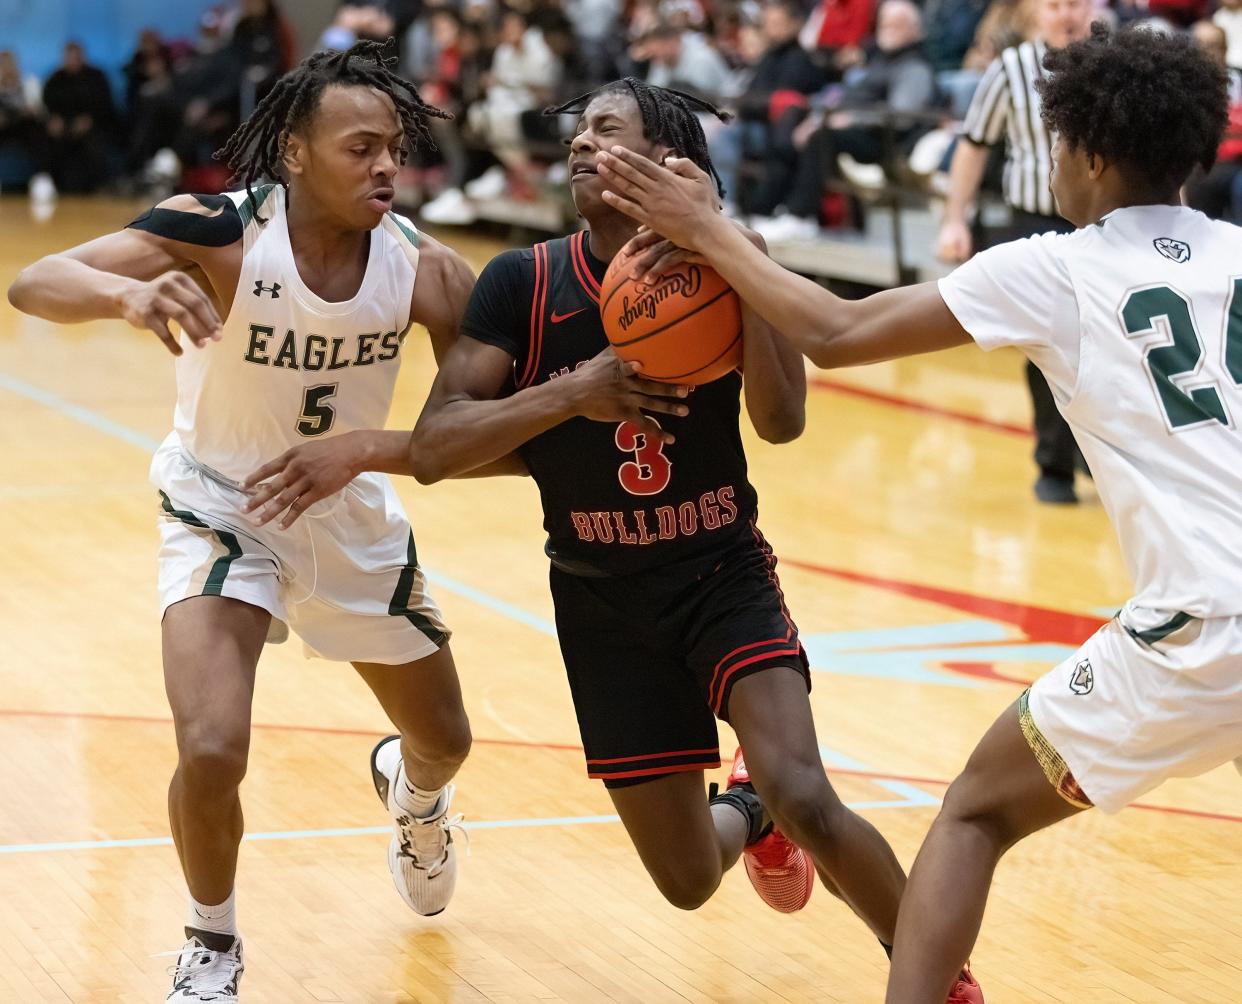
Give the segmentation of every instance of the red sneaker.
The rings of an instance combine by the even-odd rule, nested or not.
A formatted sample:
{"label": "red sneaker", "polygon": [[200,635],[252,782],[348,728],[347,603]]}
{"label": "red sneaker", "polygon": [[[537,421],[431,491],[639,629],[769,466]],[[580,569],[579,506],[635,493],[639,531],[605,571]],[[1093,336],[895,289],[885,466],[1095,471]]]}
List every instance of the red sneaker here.
{"label": "red sneaker", "polygon": [[986,1004],[980,985],[971,974],[968,963],[960,973],[946,1000],[946,1004]]}
{"label": "red sneaker", "polygon": [[[814,888],[815,870],[809,854],[797,846],[773,826],[767,834],[745,848],[743,853],[746,872],[754,888],[762,900],[778,912],[793,913],[805,907]],[[739,785],[751,786],[740,746],[735,755],[733,767],[726,786],[727,790]]]}

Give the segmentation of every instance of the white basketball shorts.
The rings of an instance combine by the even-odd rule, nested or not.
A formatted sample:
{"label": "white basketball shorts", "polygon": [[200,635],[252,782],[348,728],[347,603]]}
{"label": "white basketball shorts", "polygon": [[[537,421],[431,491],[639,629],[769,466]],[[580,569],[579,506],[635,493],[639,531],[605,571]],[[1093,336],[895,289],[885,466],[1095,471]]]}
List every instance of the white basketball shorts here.
{"label": "white basketball shorts", "polygon": [[1082,797],[1106,812],[1116,812],[1171,777],[1193,777],[1232,760],[1242,767],[1242,616],[1201,620],[1187,614],[1155,611],[1130,604],[1091,637],[1075,654],[1035,682],[1020,703],[1022,730],[1051,782],[1071,803],[1085,804]]}
{"label": "white basketball shorts", "polygon": [[363,473],[338,494],[315,505],[286,531],[275,525],[255,526],[255,514],[242,514],[243,493],[193,462],[171,436],[155,454],[150,476],[161,497],[159,587],[162,615],[172,605],[193,596],[225,596],[260,607],[273,616],[268,643],[284,642],[290,628],[303,640],[306,655],[333,660],[400,665],[435,653],[450,637],[440,612],[428,594],[418,562],[411,527],[388,477]]}

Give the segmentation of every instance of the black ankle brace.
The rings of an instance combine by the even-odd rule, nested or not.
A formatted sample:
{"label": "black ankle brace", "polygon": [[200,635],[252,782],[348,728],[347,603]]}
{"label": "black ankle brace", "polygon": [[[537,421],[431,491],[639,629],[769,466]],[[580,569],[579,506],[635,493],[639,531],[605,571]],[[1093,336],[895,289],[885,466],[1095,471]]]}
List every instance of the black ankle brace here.
{"label": "black ankle brace", "polygon": [[709,805],[728,804],[742,814],[747,822],[748,829],[746,842],[748,846],[758,841],[770,831],[772,824],[764,819],[765,813],[760,800],[750,784],[738,784],[723,792],[719,792],[718,784],[712,783],[709,788]]}

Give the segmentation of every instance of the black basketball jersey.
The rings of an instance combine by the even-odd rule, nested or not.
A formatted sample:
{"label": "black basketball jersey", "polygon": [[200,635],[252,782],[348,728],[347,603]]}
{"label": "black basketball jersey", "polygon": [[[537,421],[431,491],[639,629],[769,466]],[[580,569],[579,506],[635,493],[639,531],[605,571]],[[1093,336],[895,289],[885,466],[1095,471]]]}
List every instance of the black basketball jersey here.
{"label": "black basketball jersey", "polygon": [[[711,557],[751,533],[757,498],[749,481],[739,426],[741,378],[737,372],[693,390],[687,399],[688,416],[656,415],[657,421],[677,438],[673,444],[654,443],[632,423],[606,423],[575,417],[539,435],[520,449],[541,494],[549,558],[569,572],[617,575]],[[483,270],[466,312],[462,334],[509,351],[514,359],[514,380],[518,389],[562,378],[609,346],[599,314],[600,283],[608,265],[591,255],[587,233],[583,232],[498,256]]]}

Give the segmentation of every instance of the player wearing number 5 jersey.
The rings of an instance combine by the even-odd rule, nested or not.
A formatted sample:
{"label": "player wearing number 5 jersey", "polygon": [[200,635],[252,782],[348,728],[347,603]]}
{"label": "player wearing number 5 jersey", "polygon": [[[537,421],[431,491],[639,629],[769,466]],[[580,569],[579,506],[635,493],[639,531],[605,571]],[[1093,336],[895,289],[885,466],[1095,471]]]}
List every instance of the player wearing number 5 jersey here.
{"label": "player wearing number 5 jersey", "polygon": [[1046,56],[1041,108],[1054,143],[1051,187],[1062,215],[1083,229],[1071,234],[1036,237],[985,251],[944,279],[847,303],[757,255],[715,211],[709,180],[680,162],[670,170],[618,151],[599,165],[614,191],[605,198],[715,265],[748,303],[825,367],[863,363],[976,341],[984,349],[1016,345],[1042,370],[1089,463],[1136,586],[1134,598],[1074,655],[1039,680],[993,725],[952,787],[917,859],[901,910],[888,1004],[937,1002],[977,936],[994,867],[1002,853],[1023,837],[1095,805],[1112,813],[1171,777],[1196,775],[1242,755],[1242,230],[1180,206],[1179,190],[1196,164],[1209,169],[1227,121],[1226,77],[1189,39],[1138,29],[1111,36],[1098,26],[1091,38]]}
{"label": "player wearing number 5 jersey", "polygon": [[[498,257],[483,271],[462,324],[463,336],[447,357],[413,436],[415,474],[425,482],[455,475],[517,448],[541,491],[558,635],[591,777],[602,779],[643,863],[664,897],[682,909],[695,909],[713,894],[724,872],[743,855],[751,882],[768,905],[790,913],[807,903],[817,871],[827,888],[844,899],[886,945],[891,943],[904,875],[882,835],[841,803],[824,774],[808,696],[808,664],[776,578],[774,558],[760,531],[739,428],[742,400],[759,435],[775,443],[801,434],[806,383],[800,357],[752,314],[744,314],[744,370],[691,390],[643,381],[609,351],[599,312],[600,283],[611,257],[636,233],[636,226],[603,203],[594,157],[603,144],[620,144],[657,159],[677,150],[711,170],[697,113],[715,110],[692,99],[627,78],[555,111],[581,114],[569,155],[572,195],[590,230]],[[705,800],[702,772],[720,764],[716,717],[730,722],[741,742],[726,792]],[[951,1000],[981,1002],[977,984],[964,972]]]}
{"label": "player wearing number 5 jersey", "polygon": [[[456,875],[449,783],[470,747],[470,735],[444,622],[426,592],[409,524],[385,473],[409,473],[408,433],[383,433],[406,333],[416,324],[427,328],[438,359],[453,341],[474,277],[459,257],[392,212],[393,182],[406,144],[426,137],[425,117],[440,114],[387,69],[377,46],[365,42],[344,53],[317,53],[281,80],[223,151],[247,188],[222,196],[177,196],[142,216],[124,230],[35,263],[20,276],[9,295],[18,308],[59,322],[118,316],[156,332],[176,356],[177,402],[173,430],[151,464],[161,517],[160,585],[165,679],[175,721],[179,758],[169,797],[172,830],[191,896],[186,935],[168,1001],[236,1002],[243,965],[232,892],[243,819],[237,790],[246,768],[255,667],[264,642],[282,641],[291,627],[311,655],[354,663],[401,735],[382,742],[371,759],[375,785],[395,824],[387,861],[402,899],[419,914],[437,913],[449,902]],[[273,504],[300,514],[312,496],[323,498],[299,524],[283,527],[249,511],[243,483],[260,464],[301,444],[312,448],[272,472]],[[326,465],[339,473],[329,486],[321,476]],[[281,184],[254,184],[263,174]]]}

